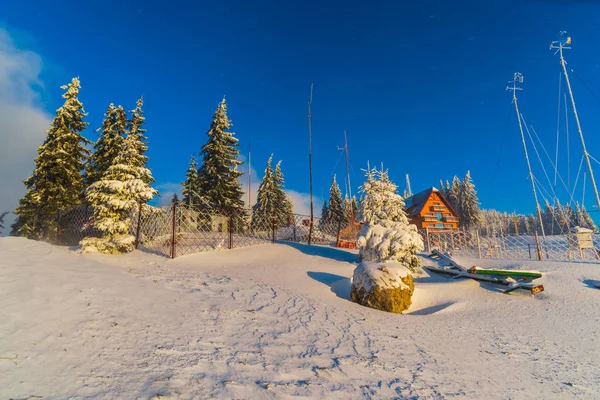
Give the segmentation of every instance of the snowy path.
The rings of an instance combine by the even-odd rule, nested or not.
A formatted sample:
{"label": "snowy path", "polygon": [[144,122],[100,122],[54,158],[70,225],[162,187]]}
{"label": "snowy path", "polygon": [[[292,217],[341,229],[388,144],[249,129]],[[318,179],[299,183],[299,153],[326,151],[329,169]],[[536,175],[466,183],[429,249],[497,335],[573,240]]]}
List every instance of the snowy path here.
{"label": "snowy path", "polygon": [[418,277],[412,315],[394,315],[364,308],[347,301],[353,255],[340,250],[293,245],[265,245],[230,251],[192,255],[173,260],[137,253],[119,257],[81,256],[41,243],[6,237],[0,241],[0,398],[27,398],[34,395],[46,398],[253,398],[479,398],[594,398],[600,394],[599,332],[600,326],[600,291],[584,286],[583,279],[600,279],[600,267],[593,265],[531,264],[527,267],[550,271],[545,284],[547,292],[536,300],[524,295],[502,295],[473,281],[451,281],[437,277]]}

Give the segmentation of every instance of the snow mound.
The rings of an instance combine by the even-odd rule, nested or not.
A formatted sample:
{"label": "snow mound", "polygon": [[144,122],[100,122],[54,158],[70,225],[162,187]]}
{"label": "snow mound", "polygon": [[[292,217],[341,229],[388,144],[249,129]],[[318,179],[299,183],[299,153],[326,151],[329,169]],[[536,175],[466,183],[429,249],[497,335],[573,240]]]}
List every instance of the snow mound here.
{"label": "snow mound", "polygon": [[412,277],[409,270],[402,264],[392,262],[384,265],[379,263],[367,262],[363,262],[354,270],[351,293],[352,301],[365,306],[379,310],[397,313],[401,313],[409,307],[411,303],[411,298],[414,291],[414,286]]}

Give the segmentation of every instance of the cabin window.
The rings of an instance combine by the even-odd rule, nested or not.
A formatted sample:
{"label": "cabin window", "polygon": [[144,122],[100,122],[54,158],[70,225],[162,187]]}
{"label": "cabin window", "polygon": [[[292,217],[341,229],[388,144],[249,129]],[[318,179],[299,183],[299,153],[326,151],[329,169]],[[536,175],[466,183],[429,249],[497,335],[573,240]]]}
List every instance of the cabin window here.
{"label": "cabin window", "polygon": [[437,206],[442,205],[438,202],[434,202],[433,205]]}
{"label": "cabin window", "polygon": [[452,224],[445,224],[445,227],[448,228],[452,228]]}
{"label": "cabin window", "polygon": [[440,213],[436,213],[435,216],[439,222],[440,221],[442,220],[442,214]]}
{"label": "cabin window", "polygon": [[438,228],[444,228],[444,224],[436,224],[435,227]]}

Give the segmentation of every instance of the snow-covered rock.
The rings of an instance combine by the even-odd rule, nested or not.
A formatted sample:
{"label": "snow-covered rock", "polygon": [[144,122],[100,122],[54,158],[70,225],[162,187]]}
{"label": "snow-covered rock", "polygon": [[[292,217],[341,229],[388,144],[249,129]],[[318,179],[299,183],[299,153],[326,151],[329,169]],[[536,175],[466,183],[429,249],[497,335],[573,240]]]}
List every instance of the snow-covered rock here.
{"label": "snow-covered rock", "polygon": [[401,313],[409,307],[411,303],[411,298],[414,291],[414,286],[412,277],[409,270],[403,265],[399,263],[393,262],[385,264],[370,262],[361,262],[354,271],[351,290],[351,300],[359,304],[379,310],[397,313]]}

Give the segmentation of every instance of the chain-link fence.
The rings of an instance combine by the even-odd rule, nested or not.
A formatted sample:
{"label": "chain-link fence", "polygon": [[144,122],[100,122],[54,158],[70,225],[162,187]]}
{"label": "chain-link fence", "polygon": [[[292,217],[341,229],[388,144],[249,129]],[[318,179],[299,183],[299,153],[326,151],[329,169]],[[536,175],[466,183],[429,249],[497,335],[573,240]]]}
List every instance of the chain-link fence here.
{"label": "chain-link fence", "polygon": [[[323,220],[319,218],[313,218],[312,228],[310,216],[293,214],[284,223],[268,216],[257,216],[252,214],[251,210],[243,210],[232,216],[220,215],[208,210],[180,204],[158,207],[142,204],[129,215],[130,233],[136,238],[135,245],[137,249],[172,258],[193,253],[237,248],[280,241],[336,246],[354,248],[356,244],[356,237],[361,225],[355,222]],[[80,206],[59,213],[56,242],[61,245],[77,245],[84,237],[100,237],[100,232],[94,229],[92,223],[93,215],[90,207]]]}
{"label": "chain-link fence", "polygon": [[449,231],[441,231],[424,229],[419,231],[423,238],[426,247],[426,251],[430,252],[435,248],[452,255],[459,255],[480,258],[489,258],[513,260],[539,260],[562,261],[582,261],[600,263],[600,256],[597,250],[600,245],[600,235],[589,233],[585,234],[569,233],[564,235],[538,236],[528,236],[506,235],[499,233],[489,235],[482,235],[477,232]]}

